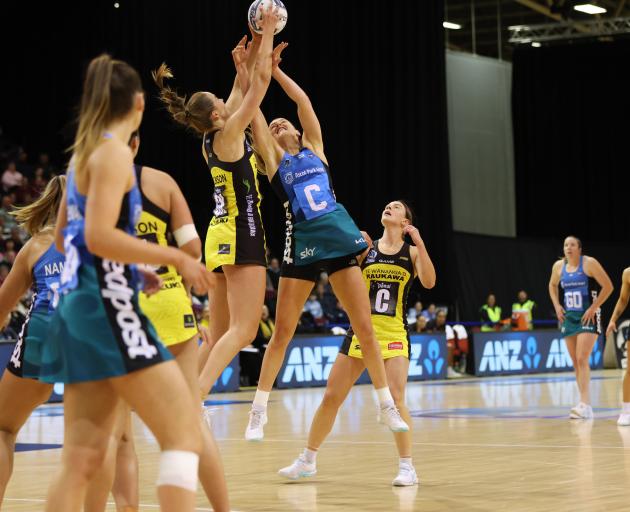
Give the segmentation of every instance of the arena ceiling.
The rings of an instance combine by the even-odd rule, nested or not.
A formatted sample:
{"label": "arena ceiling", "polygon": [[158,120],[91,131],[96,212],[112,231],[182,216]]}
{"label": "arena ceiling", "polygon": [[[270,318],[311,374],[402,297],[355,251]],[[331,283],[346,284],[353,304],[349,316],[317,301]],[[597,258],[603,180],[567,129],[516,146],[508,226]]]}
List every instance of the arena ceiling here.
{"label": "arena ceiling", "polygon": [[[630,24],[630,0],[591,0],[590,3],[597,4],[608,11],[603,14],[593,15],[581,13],[572,9],[575,4],[589,3],[588,0],[445,0],[445,20],[463,26],[458,30],[446,30],[446,38],[447,48],[511,61],[514,45],[508,42],[511,34],[507,27],[518,25],[526,25],[559,24],[571,21],[580,28],[580,22],[589,22],[606,21],[616,18],[627,18]],[[563,38],[546,44],[567,44],[572,40]],[[628,37],[630,34],[605,35],[606,40],[621,37]]]}

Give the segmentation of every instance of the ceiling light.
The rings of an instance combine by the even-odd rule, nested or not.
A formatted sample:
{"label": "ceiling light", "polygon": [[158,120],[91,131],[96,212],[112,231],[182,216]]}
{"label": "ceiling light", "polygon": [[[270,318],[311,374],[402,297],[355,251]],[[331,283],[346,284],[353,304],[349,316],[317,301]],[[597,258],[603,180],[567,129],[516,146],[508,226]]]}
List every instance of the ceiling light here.
{"label": "ceiling light", "polygon": [[588,14],[602,14],[607,12],[607,9],[599,6],[588,3],[589,4],[582,4],[574,6],[574,10],[582,12]]}
{"label": "ceiling light", "polygon": [[447,29],[458,30],[462,28],[462,25],[446,21],[443,22],[443,27]]}
{"label": "ceiling light", "polygon": [[542,46],[543,45],[539,42],[535,42],[537,41],[531,43],[531,46],[534,47],[538,48]]}

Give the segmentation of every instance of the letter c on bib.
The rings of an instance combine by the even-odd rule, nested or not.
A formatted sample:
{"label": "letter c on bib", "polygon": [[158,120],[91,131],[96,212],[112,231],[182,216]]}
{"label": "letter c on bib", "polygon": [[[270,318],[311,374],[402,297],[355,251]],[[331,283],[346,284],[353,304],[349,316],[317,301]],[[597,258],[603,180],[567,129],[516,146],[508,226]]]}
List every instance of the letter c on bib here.
{"label": "letter c on bib", "polygon": [[327,206],[327,202],[323,201],[319,203],[316,203],[312,195],[312,191],[321,191],[320,187],[316,184],[312,184],[304,187],[304,193],[310,206],[313,211],[319,211],[324,210]]}

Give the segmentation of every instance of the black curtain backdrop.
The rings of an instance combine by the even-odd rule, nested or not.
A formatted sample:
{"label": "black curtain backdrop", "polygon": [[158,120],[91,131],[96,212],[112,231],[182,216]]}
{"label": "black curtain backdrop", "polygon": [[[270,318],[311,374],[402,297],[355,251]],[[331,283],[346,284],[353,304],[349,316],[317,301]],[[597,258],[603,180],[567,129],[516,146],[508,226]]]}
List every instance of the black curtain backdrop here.
{"label": "black curtain backdrop", "polygon": [[630,75],[627,64],[630,60],[630,40],[622,40],[608,43],[599,42],[541,48],[517,47],[513,59],[513,113],[516,171],[517,211],[517,231],[519,236],[557,236],[573,234],[586,239],[626,242],[630,228],[630,216],[627,212],[627,187],[621,186],[630,168],[630,153],[628,149],[628,118],[630,114]]}
{"label": "black curtain backdrop", "polygon": [[[443,0],[407,2],[347,1],[330,5],[300,0],[287,0],[288,24],[275,41],[289,41],[282,66],[310,95],[323,127],[326,154],[331,165],[336,193],[360,226],[377,238],[380,234],[380,214],[387,201],[402,197],[410,200],[419,216],[418,225],[438,268],[438,287],[424,299],[448,300],[452,295],[453,273],[449,270],[451,219],[446,120]],[[22,38],[3,41],[1,48],[4,77],[0,123],[6,132],[33,153],[46,150],[58,158],[71,142],[73,109],[78,102],[83,72],[90,58],[105,50],[139,69],[147,92],[147,106],[141,131],[142,141],[138,162],[165,170],[176,178],[187,197],[200,233],[205,233],[212,209],[211,181],[201,155],[200,141],[174,126],[155,99],[156,91],[149,72],[165,60],[173,69],[178,90],[189,94],[197,90],[209,90],[226,99],[235,78],[230,51],[246,31],[246,13],[249,1],[187,0],[179,2],[119,0],[120,8],[114,9],[114,0],[82,2],[15,2],[3,6],[3,18]],[[273,254],[282,254],[284,211],[263,177],[263,216]],[[281,115],[297,122],[296,110],[273,81],[262,107],[268,119]]]}
{"label": "black curtain backdrop", "polygon": [[[457,285],[457,304],[459,315],[462,320],[479,320],[478,310],[484,303],[489,292],[495,294],[505,316],[509,316],[518,291],[525,288],[530,298],[538,303],[537,319],[553,319],[555,315],[548,291],[548,284],[552,266],[563,254],[563,239],[554,237],[540,238],[508,238],[454,233],[454,243],[459,281]],[[627,249],[624,245],[584,241],[584,254],[594,257],[600,262],[612,280],[615,289],[612,295],[603,306],[603,329],[607,325],[618,297],[621,284],[621,275],[624,268],[630,265]]]}

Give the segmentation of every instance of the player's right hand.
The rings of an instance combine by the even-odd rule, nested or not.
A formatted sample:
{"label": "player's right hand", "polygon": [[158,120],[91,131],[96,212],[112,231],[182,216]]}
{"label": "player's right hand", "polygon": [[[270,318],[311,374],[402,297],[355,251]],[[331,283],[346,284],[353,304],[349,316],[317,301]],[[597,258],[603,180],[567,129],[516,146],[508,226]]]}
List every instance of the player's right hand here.
{"label": "player's right hand", "polygon": [[565,312],[564,308],[560,305],[559,305],[555,307],[556,316],[560,322],[564,322],[565,318]]}
{"label": "player's right hand", "polygon": [[191,285],[195,293],[201,295],[206,293],[213,285],[213,275],[204,265],[182,251],[180,263],[176,267],[184,280]]}

